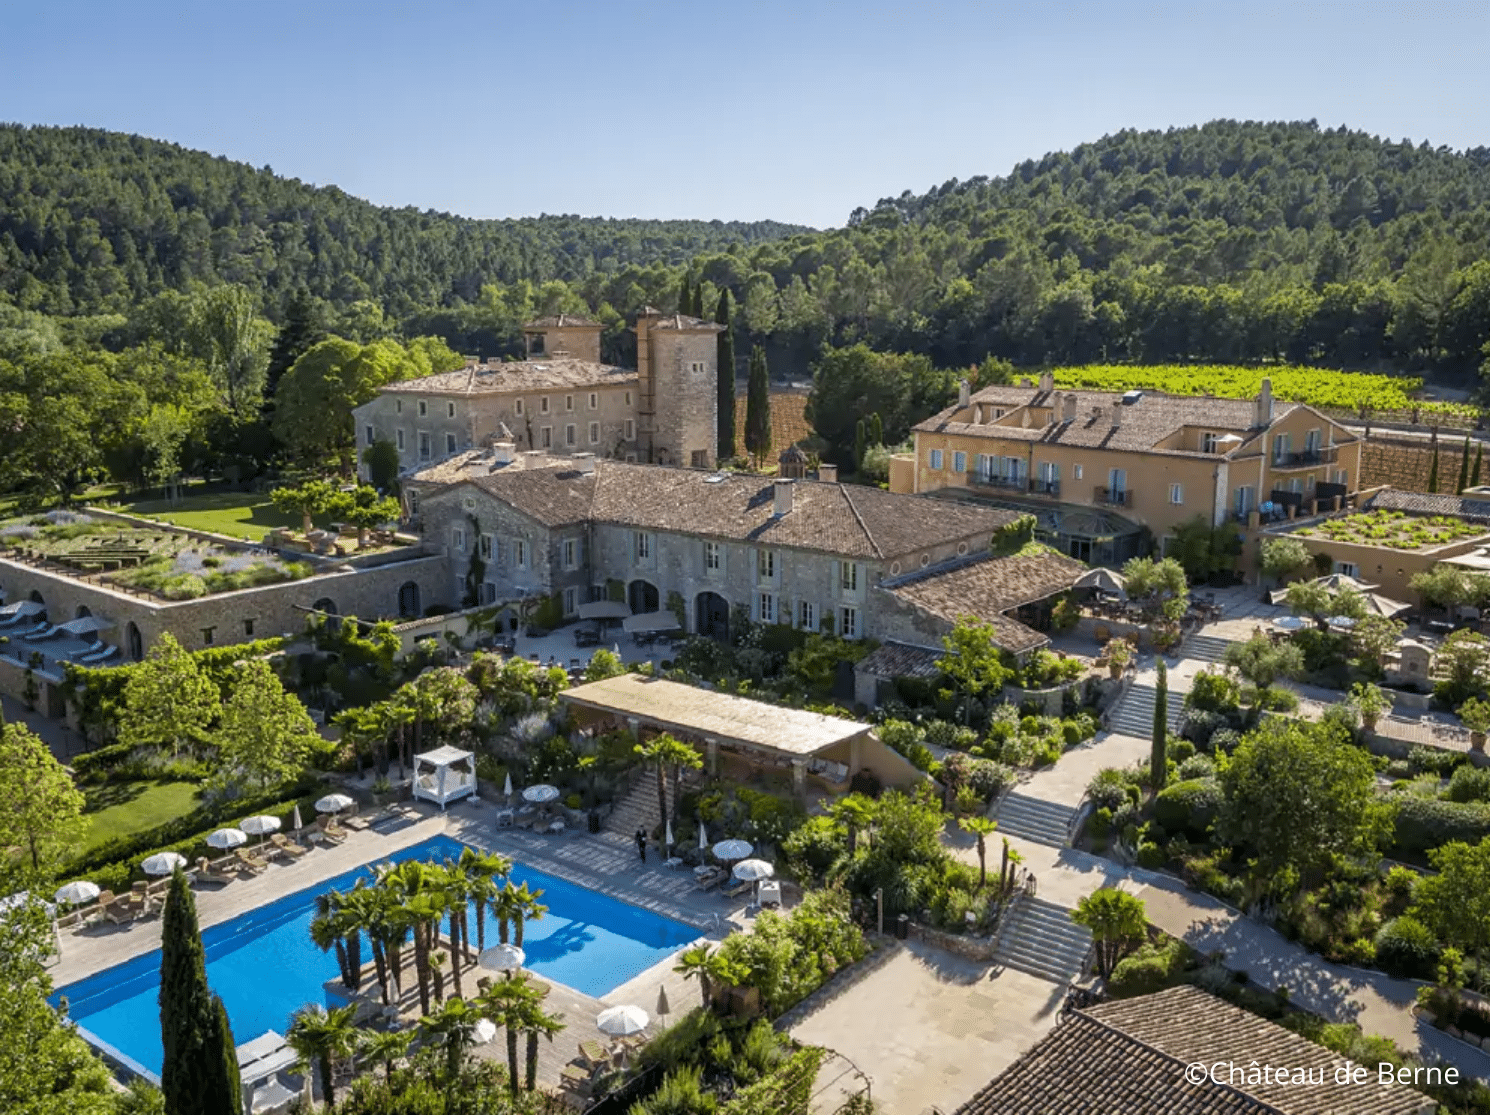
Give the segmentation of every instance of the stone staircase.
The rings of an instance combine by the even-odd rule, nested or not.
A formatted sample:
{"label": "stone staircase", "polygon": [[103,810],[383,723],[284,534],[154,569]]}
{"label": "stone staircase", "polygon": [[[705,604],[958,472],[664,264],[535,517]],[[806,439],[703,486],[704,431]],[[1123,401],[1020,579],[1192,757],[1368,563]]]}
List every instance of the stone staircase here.
{"label": "stone staircase", "polygon": [[1183,645],[1183,653],[1186,658],[1216,664],[1221,662],[1227,649],[1234,641],[1216,636],[1197,634],[1186,639]]}
{"label": "stone staircase", "polygon": [[1006,915],[999,928],[995,954],[997,961],[1005,966],[1061,984],[1069,983],[1081,975],[1092,943],[1090,931],[1072,922],[1065,907],[1034,897],[1021,897]]}
{"label": "stone staircase", "polygon": [[[1108,730],[1115,733],[1142,738],[1152,738],[1156,690],[1151,684],[1133,684],[1108,716]],[[1169,689],[1166,716],[1170,735],[1177,735],[1183,719],[1184,693]]]}
{"label": "stone staircase", "polygon": [[999,826],[999,833],[1055,847],[1065,847],[1075,810],[1069,807],[1012,792],[999,799],[993,815]]}
{"label": "stone staircase", "polygon": [[[645,771],[625,794],[618,799],[603,825],[604,831],[632,837],[639,827],[651,834],[662,819],[658,813],[658,800],[655,771]],[[672,805],[672,785],[669,777],[666,789],[669,809]]]}

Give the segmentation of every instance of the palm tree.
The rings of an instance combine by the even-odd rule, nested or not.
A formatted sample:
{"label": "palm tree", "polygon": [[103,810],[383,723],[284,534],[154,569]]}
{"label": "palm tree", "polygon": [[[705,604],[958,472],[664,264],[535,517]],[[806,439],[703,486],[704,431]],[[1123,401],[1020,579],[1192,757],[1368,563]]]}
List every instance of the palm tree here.
{"label": "palm tree", "polygon": [[395,1069],[396,1062],[407,1055],[413,1036],[413,1031],[361,1031],[359,1039],[359,1051],[365,1058],[382,1062],[387,1077],[391,1078]]}
{"label": "palm tree", "polygon": [[388,740],[396,733],[397,737],[396,747],[399,766],[399,776],[401,780],[406,776],[405,747],[406,727],[415,720],[415,710],[400,701],[396,693],[395,696],[374,706],[380,718],[384,744],[384,769],[381,773],[386,774],[386,749]]}
{"label": "palm tree", "polygon": [[963,830],[976,836],[978,857],[980,865],[979,890],[986,884],[986,838],[997,829],[997,823],[985,816],[974,816],[960,819],[958,823]]}
{"label": "palm tree", "polygon": [[525,925],[527,921],[541,919],[549,909],[538,901],[543,891],[533,892],[525,883],[514,889],[513,893],[514,921],[514,944],[521,949],[524,939]]}
{"label": "palm tree", "polygon": [[477,952],[485,950],[485,917],[487,905],[498,888],[495,879],[509,875],[513,861],[499,854],[481,851],[465,846],[456,864],[465,872],[470,884],[470,896],[475,904],[477,940]]}
{"label": "palm tree", "polygon": [[502,945],[509,943],[512,923],[522,917],[521,904],[517,898],[517,889],[509,880],[501,889],[497,890],[490,901],[491,910],[498,923],[499,941]]}
{"label": "palm tree", "polygon": [[531,985],[527,976],[523,974],[494,981],[481,998],[482,1009],[496,1024],[505,1027],[510,1089],[515,1096],[519,1089],[518,1034],[529,1021],[529,1011],[541,1001],[538,993]]}
{"label": "palm tree", "polygon": [[566,1028],[562,1016],[545,1012],[539,1004],[535,1003],[524,1015],[523,1028],[527,1040],[526,1051],[525,1078],[524,1086],[526,1091],[531,1092],[535,1091],[540,1043],[540,1037],[546,1038],[551,1042],[556,1035]]}
{"label": "palm tree", "polygon": [[356,1006],[352,1004],[328,1010],[318,1004],[311,1004],[296,1012],[286,1035],[287,1043],[299,1057],[302,1070],[317,1068],[322,1095],[329,1109],[335,1106],[333,1067],[338,1058],[350,1055],[355,1045],[358,1032],[353,1024]]}
{"label": "palm tree", "polygon": [[418,1027],[421,1036],[429,1038],[439,1038],[446,1050],[448,1078],[453,1081],[459,1076],[466,1051],[474,1044],[476,1026],[482,1016],[481,1011],[462,998],[454,997],[443,1003],[439,1010],[419,1020]]}
{"label": "palm tree", "polygon": [[[333,889],[316,897],[317,913],[310,924],[310,934],[314,943],[324,952],[334,949],[343,984],[353,992],[360,989],[362,963],[360,925],[357,918],[349,912],[347,895]],[[358,889],[364,884],[359,879]]]}
{"label": "palm tree", "polygon": [[1110,979],[1117,963],[1143,940],[1147,932],[1146,904],[1135,896],[1113,888],[1101,888],[1080,900],[1076,909],[1070,915],[1071,921],[1090,930],[1093,937],[1097,970],[1103,979]]}
{"label": "palm tree", "polygon": [[657,784],[659,803],[659,816],[666,819],[670,816],[667,804],[666,778],[669,767],[673,771],[673,810],[671,818],[675,826],[678,820],[676,813],[683,769],[701,769],[703,760],[695,749],[672,736],[665,733],[652,738],[645,744],[637,744],[634,751],[645,760],[657,765]]}
{"label": "palm tree", "polygon": [[858,836],[861,830],[866,829],[872,824],[876,808],[875,800],[861,793],[852,793],[845,796],[831,806],[829,812],[833,819],[846,827],[848,835],[848,845],[850,853],[856,851]]}
{"label": "palm tree", "polygon": [[673,971],[683,975],[685,979],[698,978],[705,1009],[711,1009],[712,1005],[711,967],[709,962],[711,958],[711,947],[706,942],[688,949],[679,955]]}
{"label": "palm tree", "polygon": [[443,981],[436,976],[433,960],[438,940],[436,929],[443,910],[443,904],[435,894],[429,891],[422,891],[407,898],[402,905],[412,919],[412,932],[416,973],[422,1014],[428,1014],[430,1009],[430,990],[434,989],[436,999],[443,999]]}
{"label": "palm tree", "polygon": [[452,861],[447,860],[441,879],[444,900],[450,912],[450,953],[455,995],[463,999],[461,966],[472,962],[469,947],[468,912],[471,891],[470,882],[465,873]]}
{"label": "palm tree", "polygon": [[365,928],[372,947],[377,976],[384,1005],[392,1004],[400,993],[402,948],[408,937],[411,924],[400,906],[397,896],[383,887],[371,888],[366,913]]}

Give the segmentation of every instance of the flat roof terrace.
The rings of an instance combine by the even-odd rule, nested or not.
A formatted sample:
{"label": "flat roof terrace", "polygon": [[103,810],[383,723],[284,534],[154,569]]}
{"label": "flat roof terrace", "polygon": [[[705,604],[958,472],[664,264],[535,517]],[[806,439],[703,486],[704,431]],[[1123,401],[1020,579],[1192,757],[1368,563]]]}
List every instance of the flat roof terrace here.
{"label": "flat roof terrace", "polygon": [[635,719],[654,726],[696,737],[711,738],[797,758],[807,757],[869,735],[872,725],[703,689],[686,684],[629,673],[564,690],[559,697],[571,705],[603,713]]}

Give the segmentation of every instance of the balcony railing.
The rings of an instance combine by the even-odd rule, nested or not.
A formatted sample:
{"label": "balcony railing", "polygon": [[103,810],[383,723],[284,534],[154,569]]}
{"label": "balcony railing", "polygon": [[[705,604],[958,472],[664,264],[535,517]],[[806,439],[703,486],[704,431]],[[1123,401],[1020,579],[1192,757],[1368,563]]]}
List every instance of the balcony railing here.
{"label": "balcony railing", "polygon": [[1334,464],[1338,459],[1338,447],[1331,446],[1286,453],[1274,453],[1271,466],[1276,469],[1306,468],[1321,465]]}
{"label": "balcony railing", "polygon": [[975,486],[985,487],[1008,491],[1021,492],[1027,491],[1027,478],[1023,476],[1011,477],[983,475],[975,473],[970,476],[970,483]]}
{"label": "balcony railing", "polygon": [[1031,494],[1059,497],[1061,490],[1060,481],[1056,479],[1031,479],[1029,486],[1029,490]]}
{"label": "balcony railing", "polygon": [[1094,489],[1094,502],[1099,505],[1124,507],[1128,508],[1132,506],[1133,494],[1131,490],[1123,488],[1113,488],[1099,486]]}

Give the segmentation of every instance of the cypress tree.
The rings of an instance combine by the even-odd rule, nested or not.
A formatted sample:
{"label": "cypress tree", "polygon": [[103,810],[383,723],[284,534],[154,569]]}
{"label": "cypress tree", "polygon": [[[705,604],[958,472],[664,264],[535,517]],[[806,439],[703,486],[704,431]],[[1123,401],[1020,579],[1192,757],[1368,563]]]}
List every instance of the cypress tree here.
{"label": "cypress tree", "polygon": [[1427,489],[1430,494],[1436,494],[1439,489],[1439,450],[1435,441],[1427,485]]}
{"label": "cypress tree", "polygon": [[687,312],[692,316],[696,318],[702,319],[704,311],[703,300],[704,295],[703,288],[703,280],[701,278],[698,284],[693,290],[689,308]]}
{"label": "cypress tree", "polygon": [[720,291],[714,320],[725,327],[717,337],[717,370],[718,380],[717,393],[718,415],[716,456],[720,462],[735,456],[736,422],[735,357],[731,321],[730,291],[725,288]]}
{"label": "cypress tree", "polygon": [[1466,435],[1464,442],[1460,469],[1456,491],[1463,492],[1469,485],[1470,449],[1470,437]]}
{"label": "cypress tree", "polygon": [[1468,487],[1478,487],[1480,483],[1483,451],[1483,443],[1478,443],[1476,449],[1474,461]]}
{"label": "cypress tree", "polygon": [[745,441],[747,450],[758,463],[771,452],[772,446],[769,387],[769,376],[765,352],[758,344],[753,349],[750,360],[745,427]]}
{"label": "cypress tree", "polygon": [[178,870],[173,876],[163,915],[160,1002],[163,1055],[161,1078],[165,1115],[240,1115],[236,1058],[231,1035],[219,1000],[209,990],[205,969],[205,957],[193,897],[184,874]]}
{"label": "cypress tree", "polygon": [[855,442],[854,461],[856,471],[862,467],[866,447],[866,424],[864,418],[859,418],[855,426]]}
{"label": "cypress tree", "polygon": [[869,444],[873,446],[881,446],[884,444],[883,439],[883,423],[879,414],[876,412],[870,416],[869,435]]}
{"label": "cypress tree", "polygon": [[1152,735],[1150,770],[1152,792],[1156,795],[1163,789],[1167,778],[1167,667],[1161,657],[1158,664]]}
{"label": "cypress tree", "polygon": [[678,304],[678,314],[690,314],[693,300],[688,276],[685,272],[681,280]]}

